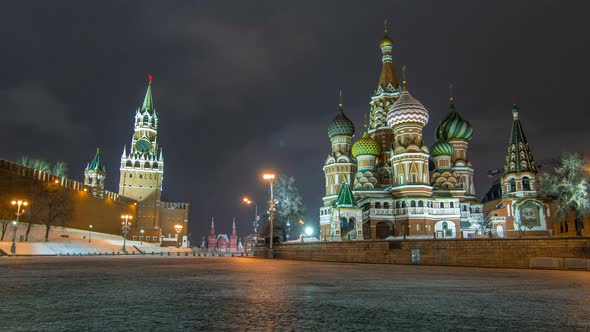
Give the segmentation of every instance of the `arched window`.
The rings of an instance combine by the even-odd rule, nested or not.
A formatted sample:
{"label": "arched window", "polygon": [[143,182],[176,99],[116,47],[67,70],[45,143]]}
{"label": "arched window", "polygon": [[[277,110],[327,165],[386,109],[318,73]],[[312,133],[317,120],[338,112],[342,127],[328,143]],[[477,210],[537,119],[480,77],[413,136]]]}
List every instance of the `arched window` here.
{"label": "arched window", "polygon": [[144,115],[143,122],[148,123],[149,121],[149,117],[146,115],[145,117]]}
{"label": "arched window", "polygon": [[443,222],[442,226],[444,230],[447,230],[448,228],[448,224],[445,220],[445,222]]}
{"label": "arched window", "polygon": [[478,207],[475,208],[475,213],[480,213],[480,208]]}
{"label": "arched window", "polygon": [[405,201],[401,201],[403,202],[400,204],[402,204],[402,208],[406,208],[407,205]]}
{"label": "arched window", "polygon": [[397,201],[395,203],[396,208],[400,209],[398,208],[400,208],[400,203],[401,202]]}
{"label": "arched window", "polygon": [[129,177],[132,178],[133,176],[133,174],[131,173],[129,173]]}
{"label": "arched window", "polygon": [[144,167],[145,168],[150,168],[150,163],[149,162],[145,162]]}
{"label": "arched window", "polygon": [[376,202],[375,204],[375,208],[378,208],[376,209],[381,208],[381,203],[380,202]]}
{"label": "arched window", "polygon": [[134,167],[139,168],[140,167],[140,163],[141,162],[137,161],[134,163]]}
{"label": "arched window", "polygon": [[449,205],[450,208],[454,208],[454,206],[453,202],[450,202]]}
{"label": "arched window", "polygon": [[132,162],[131,161],[127,161],[126,164],[127,167],[131,167],[132,166]]}
{"label": "arched window", "polygon": [[416,203],[413,199],[410,203],[410,207],[416,207]]}
{"label": "arched window", "polygon": [[422,200],[418,201],[418,207],[423,207],[424,205]]}
{"label": "arched window", "polygon": [[467,207],[468,206],[464,205],[463,204],[462,211],[466,212],[467,211]]}
{"label": "arched window", "polygon": [[510,180],[510,192],[515,192],[516,190],[516,182],[514,178]]}
{"label": "arched window", "polygon": [[532,190],[531,189],[530,183],[530,179],[528,177],[524,177],[522,181],[522,184],[523,190],[528,191]]}
{"label": "arched window", "polygon": [[389,207],[389,202],[384,202],[383,206],[385,208],[383,209],[388,209]]}

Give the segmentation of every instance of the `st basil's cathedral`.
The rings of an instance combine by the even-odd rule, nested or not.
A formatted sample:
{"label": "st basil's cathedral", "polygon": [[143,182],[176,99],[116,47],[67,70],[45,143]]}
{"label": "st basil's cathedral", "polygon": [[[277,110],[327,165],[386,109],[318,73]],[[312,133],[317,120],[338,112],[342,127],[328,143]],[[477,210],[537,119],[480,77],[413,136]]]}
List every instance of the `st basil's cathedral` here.
{"label": "st basil's cathedral", "polygon": [[[320,238],[329,241],[398,238],[459,238],[474,232],[483,220],[483,204],[477,201],[473,179],[474,170],[468,156],[468,145],[473,136],[473,129],[469,122],[463,119],[456,109],[452,96],[447,116],[435,129],[436,142],[429,148],[423,140],[423,130],[429,119],[429,112],[422,103],[412,96],[404,71],[400,85],[392,60],[392,42],[385,29],[385,37],[378,43],[382,53],[382,67],[377,86],[369,102],[370,110],[367,123],[360,138],[353,144],[355,129],[353,122],[345,115],[341,100],[336,116],[327,129],[333,147],[324,164],[325,182],[324,204],[320,209]],[[435,168],[428,167],[432,160]]]}

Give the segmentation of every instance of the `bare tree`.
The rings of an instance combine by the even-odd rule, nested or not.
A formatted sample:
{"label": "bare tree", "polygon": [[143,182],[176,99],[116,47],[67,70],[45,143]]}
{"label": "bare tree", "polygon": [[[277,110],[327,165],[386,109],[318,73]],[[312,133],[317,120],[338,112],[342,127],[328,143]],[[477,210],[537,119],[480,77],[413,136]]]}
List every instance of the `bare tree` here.
{"label": "bare tree", "polygon": [[48,242],[48,238],[51,226],[61,222],[61,225],[65,225],[67,219],[71,216],[73,208],[73,200],[66,190],[56,183],[45,183],[37,187],[39,191],[32,196],[31,203],[31,207],[35,206],[33,212],[40,222],[40,223],[45,225],[46,229],[45,234],[45,242]]}

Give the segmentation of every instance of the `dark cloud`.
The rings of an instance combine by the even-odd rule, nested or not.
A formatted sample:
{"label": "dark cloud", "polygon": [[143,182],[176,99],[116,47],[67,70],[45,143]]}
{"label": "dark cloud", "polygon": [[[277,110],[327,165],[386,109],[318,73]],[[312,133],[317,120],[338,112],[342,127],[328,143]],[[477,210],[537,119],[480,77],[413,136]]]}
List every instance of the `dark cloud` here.
{"label": "dark cloud", "polygon": [[229,230],[232,217],[237,217],[240,234],[246,234],[253,212],[240,205],[240,195],[252,195],[262,207],[267,189],[258,177],[262,170],[271,169],[296,176],[308,207],[308,220],[316,220],[324,189],[322,165],[330,148],[326,128],[336,109],[338,89],[344,90],[345,111],[356,123],[358,137],[380,69],[380,56],[377,44],[382,35],[382,19],[389,18],[395,67],[407,66],[411,92],[430,110],[431,119],[424,132],[428,142],[434,143],[433,129],[448,111],[448,83],[454,82],[458,112],[474,125],[475,133],[469,153],[476,170],[476,187],[481,196],[490,184],[485,174],[488,169],[501,167],[511,124],[511,103],[515,99],[521,107],[521,119],[537,160],[551,159],[564,150],[590,152],[586,130],[586,77],[590,76],[588,34],[590,24],[585,16],[590,6],[587,2],[540,1],[501,1],[484,3],[469,1],[381,1],[347,4],[340,2],[217,2],[153,1],[61,2],[18,1],[4,5],[0,15],[3,50],[0,54],[3,78],[0,82],[0,104],[3,108],[0,138],[6,143],[1,156],[15,160],[22,154],[68,162],[73,178],[81,178],[82,170],[97,146],[101,147],[109,170],[107,184],[110,190],[117,190],[119,160],[123,145],[130,142],[133,114],[143,98],[147,72],[154,74],[154,98],[161,119],[160,142],[164,146],[166,165],[163,197],[168,200],[186,200],[192,203],[191,231],[199,236],[205,234],[211,216],[215,216],[221,230]]}

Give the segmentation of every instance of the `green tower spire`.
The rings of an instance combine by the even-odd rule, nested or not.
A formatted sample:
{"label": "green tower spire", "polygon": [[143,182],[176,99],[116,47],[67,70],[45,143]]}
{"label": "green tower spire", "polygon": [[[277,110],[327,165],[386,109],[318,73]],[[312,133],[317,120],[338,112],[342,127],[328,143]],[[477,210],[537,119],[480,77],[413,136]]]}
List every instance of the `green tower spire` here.
{"label": "green tower spire", "polygon": [[344,181],[343,181],[341,185],[340,190],[337,201],[337,207],[354,207],[356,206],[356,202],[350,188],[349,184]]}
{"label": "green tower spire", "polygon": [[153,78],[151,74],[148,74],[148,85],[145,97],[141,108],[141,112],[143,113],[147,112],[151,114],[154,113],[153,99],[152,96],[152,80]]}
{"label": "green tower spire", "polygon": [[104,172],[105,169],[100,157],[100,150],[101,149],[97,148],[96,153],[91,162],[88,164],[87,169],[88,170],[99,170]]}
{"label": "green tower spire", "polygon": [[512,110],[513,122],[510,139],[506,155],[505,172],[506,174],[511,173],[515,173],[517,174],[526,171],[533,173],[537,173],[537,168],[531,152],[521,123],[519,119],[519,109],[515,104]]}

